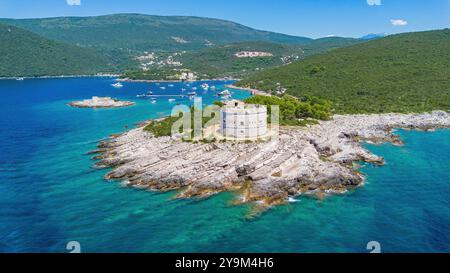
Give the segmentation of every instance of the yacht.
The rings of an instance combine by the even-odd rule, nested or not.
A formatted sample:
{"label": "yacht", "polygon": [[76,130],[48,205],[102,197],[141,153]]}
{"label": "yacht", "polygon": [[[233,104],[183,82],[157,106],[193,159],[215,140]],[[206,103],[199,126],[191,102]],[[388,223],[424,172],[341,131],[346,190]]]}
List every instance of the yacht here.
{"label": "yacht", "polygon": [[173,98],[171,98],[167,100],[170,102],[175,102],[177,100]]}
{"label": "yacht", "polygon": [[140,94],[135,97],[140,98],[146,97],[146,95],[144,94]]}
{"label": "yacht", "polygon": [[150,102],[153,104],[154,104],[158,101],[154,98],[153,98],[149,100],[151,101]]}
{"label": "yacht", "polygon": [[15,79],[18,81],[23,81],[24,79],[24,77],[19,77]]}
{"label": "yacht", "polygon": [[122,88],[123,86],[123,84],[119,82],[118,82],[114,84],[111,84],[112,87],[117,88]]}
{"label": "yacht", "polygon": [[195,92],[191,92],[187,94],[190,96],[195,96],[198,94]]}
{"label": "yacht", "polygon": [[163,86],[164,87],[160,87],[161,90],[165,90],[167,88]]}
{"label": "yacht", "polygon": [[222,97],[227,97],[231,96],[231,94],[229,90],[225,90],[221,92],[218,94],[218,95]]}
{"label": "yacht", "polygon": [[167,85],[170,87],[174,87],[174,85],[172,84]]}

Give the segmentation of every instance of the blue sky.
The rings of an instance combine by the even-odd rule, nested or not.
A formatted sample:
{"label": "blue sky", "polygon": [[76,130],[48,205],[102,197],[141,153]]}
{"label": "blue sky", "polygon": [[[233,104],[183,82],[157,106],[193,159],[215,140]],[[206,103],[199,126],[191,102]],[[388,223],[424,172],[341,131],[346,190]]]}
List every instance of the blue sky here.
{"label": "blue sky", "polygon": [[450,27],[450,0],[258,0],[134,0],[0,0],[0,18],[28,18],[66,16],[82,16],[132,12],[159,15],[187,15],[218,18],[234,21],[254,28],[316,38],[334,35],[349,37],[359,37],[369,33],[384,33],[388,34],[413,31],[436,29]]}

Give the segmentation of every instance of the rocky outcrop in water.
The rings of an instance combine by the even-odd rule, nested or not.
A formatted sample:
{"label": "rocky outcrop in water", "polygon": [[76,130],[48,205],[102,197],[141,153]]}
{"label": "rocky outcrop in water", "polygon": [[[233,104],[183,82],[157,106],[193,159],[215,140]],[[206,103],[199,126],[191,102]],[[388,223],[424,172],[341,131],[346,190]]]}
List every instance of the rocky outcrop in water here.
{"label": "rocky outcrop in water", "polygon": [[436,128],[450,128],[450,118],[448,113],[439,111],[428,114],[397,114],[336,116],[330,121],[324,121],[317,125],[301,128],[281,128],[279,139],[260,143],[213,143],[207,144],[182,142],[168,137],[156,138],[141,128],[134,129],[99,145],[95,159],[99,160],[96,166],[114,168],[104,178],[126,181],[127,185],[141,188],[162,191],[175,190],[179,189],[178,198],[205,197],[224,191],[239,190],[240,197],[237,203],[256,202],[262,208],[286,202],[288,197],[304,194],[312,194],[319,197],[332,193],[341,193],[364,184],[364,177],[358,170],[356,162],[362,161],[383,165],[384,159],[372,154],[362,146],[362,141],[369,141],[378,143],[387,141],[401,145],[399,138],[393,134],[392,129],[398,128],[429,130]]}
{"label": "rocky outcrop in water", "polygon": [[69,103],[69,107],[70,106],[78,108],[114,108],[131,106],[135,104],[134,102],[124,101],[119,101],[119,100],[108,97],[95,97],[95,96],[91,98],[93,99],[89,99],[81,101],[76,101]]}

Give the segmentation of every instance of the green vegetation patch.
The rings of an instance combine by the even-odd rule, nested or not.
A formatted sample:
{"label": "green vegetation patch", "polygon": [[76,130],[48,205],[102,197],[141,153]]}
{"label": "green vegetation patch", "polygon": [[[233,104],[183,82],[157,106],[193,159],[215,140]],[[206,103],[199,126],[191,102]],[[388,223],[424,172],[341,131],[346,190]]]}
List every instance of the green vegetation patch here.
{"label": "green vegetation patch", "polygon": [[303,126],[309,124],[313,124],[317,122],[317,120],[328,120],[331,116],[332,103],[329,101],[310,96],[305,96],[300,98],[296,98],[288,95],[282,97],[272,96],[266,96],[256,95],[245,100],[246,103],[263,105],[267,106],[268,110],[269,121],[270,123],[271,110],[271,106],[275,105],[279,106],[280,112],[280,125],[285,126]]}
{"label": "green vegetation patch", "polygon": [[[180,111],[177,116],[171,116],[157,121],[153,121],[147,125],[143,130],[152,133],[156,137],[172,136],[172,129],[174,125],[185,113]],[[194,114],[195,108],[191,106],[190,110],[191,120],[191,128],[186,129],[181,127],[178,132],[181,134],[185,132],[191,133],[189,139],[193,139],[197,136],[194,135],[194,125],[195,127],[194,118]],[[202,128],[204,128],[206,124],[215,118],[215,114],[214,111],[211,117],[202,117]]]}

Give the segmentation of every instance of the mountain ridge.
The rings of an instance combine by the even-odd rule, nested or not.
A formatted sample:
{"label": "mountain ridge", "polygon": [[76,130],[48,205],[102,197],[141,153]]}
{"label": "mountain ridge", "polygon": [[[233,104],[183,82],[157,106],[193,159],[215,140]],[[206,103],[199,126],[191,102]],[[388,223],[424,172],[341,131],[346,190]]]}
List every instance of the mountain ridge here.
{"label": "mountain ridge", "polygon": [[[153,49],[174,50],[191,50],[207,47],[207,43],[220,44],[248,41],[268,41],[282,43],[303,43],[313,39],[266,31],[259,30],[234,22],[226,20],[193,16],[169,16],[149,15],[133,13],[119,13],[121,14],[81,17],[56,17],[29,19],[0,19],[1,22],[23,28],[50,39],[75,44],[86,47],[120,48],[144,51]],[[184,39],[187,43],[174,41],[174,37]],[[184,28],[179,28],[180,24]]]}

